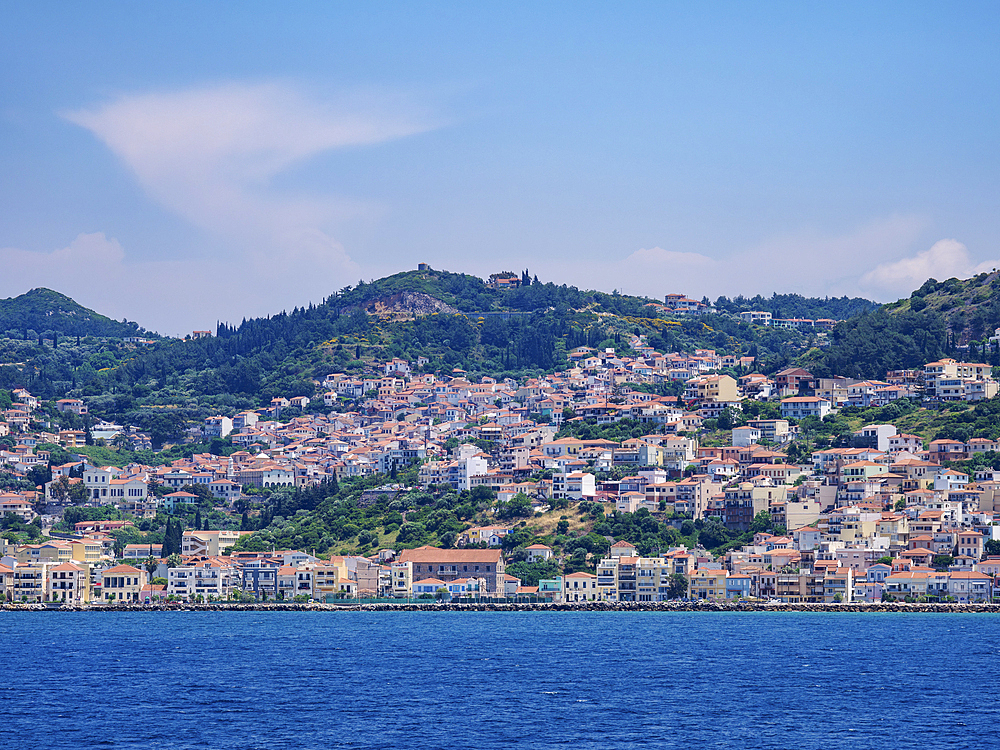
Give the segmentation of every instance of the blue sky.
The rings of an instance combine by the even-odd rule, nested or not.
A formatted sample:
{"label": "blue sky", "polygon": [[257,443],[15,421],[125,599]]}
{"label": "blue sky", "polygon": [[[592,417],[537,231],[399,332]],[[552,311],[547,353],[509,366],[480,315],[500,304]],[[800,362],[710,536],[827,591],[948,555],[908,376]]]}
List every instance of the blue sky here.
{"label": "blue sky", "polygon": [[780,292],[896,299],[932,276],[940,279],[999,266],[1000,5],[993,3],[477,3],[19,3],[0,10],[0,297],[48,285],[104,313],[173,334],[317,301],[341,286],[430,263],[433,267],[478,274],[527,268],[543,280],[659,297],[669,292],[708,296]]}

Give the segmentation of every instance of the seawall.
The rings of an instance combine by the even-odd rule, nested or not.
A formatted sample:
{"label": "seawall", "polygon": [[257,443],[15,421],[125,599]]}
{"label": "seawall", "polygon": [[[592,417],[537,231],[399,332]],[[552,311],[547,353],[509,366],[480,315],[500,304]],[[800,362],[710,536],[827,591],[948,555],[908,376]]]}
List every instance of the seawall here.
{"label": "seawall", "polygon": [[773,604],[746,602],[678,602],[644,603],[585,602],[560,604],[520,603],[354,603],[347,601],[340,603],[216,603],[194,604],[174,602],[161,604],[123,605],[86,605],[8,604],[0,605],[0,612],[212,612],[223,611],[246,612],[279,611],[341,612],[348,611],[388,612],[401,611],[455,612],[588,612],[813,612],[836,613],[955,613],[1000,614],[1000,603],[906,603],[902,602]]}

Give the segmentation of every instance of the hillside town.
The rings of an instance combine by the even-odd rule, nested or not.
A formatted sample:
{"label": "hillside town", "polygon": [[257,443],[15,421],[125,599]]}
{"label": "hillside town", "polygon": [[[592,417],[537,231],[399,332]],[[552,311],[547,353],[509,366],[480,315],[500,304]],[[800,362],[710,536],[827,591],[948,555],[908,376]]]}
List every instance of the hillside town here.
{"label": "hillside town", "polygon": [[[769,376],[753,372],[753,357],[719,356],[713,349],[661,355],[636,334],[629,343],[630,356],[581,346],[570,353],[567,370],[523,381],[427,374],[420,363],[393,358],[362,379],[335,372],[316,384],[320,396],[275,397],[267,408],[211,417],[190,432],[191,442],[218,439],[235,448],[229,455],[198,453],[160,465],[98,465],[82,451],[85,443],[149,448],[149,437],[119,425],[97,422],[85,430],[52,430],[29,390],[16,389],[0,424],[0,465],[6,478],[24,482],[36,467],[49,467],[52,477],[34,489],[0,493],[0,516],[38,529],[32,544],[0,539],[0,601],[103,605],[179,601],[497,600],[566,603],[590,601],[657,602],[680,598],[787,602],[990,601],[999,595],[1000,503],[1000,471],[955,468],[979,455],[1000,452],[996,439],[924,440],[889,423],[863,425],[843,447],[796,451],[803,427],[848,407],[867,409],[910,399],[932,404],[987,401],[999,393],[990,365],[943,359],[914,370],[888,372],[882,381],[819,377],[794,366]],[[239,543],[252,530],[238,529],[257,492],[384,476],[373,494],[408,492],[396,476],[413,469],[418,488],[485,492],[498,506],[519,499],[527,505],[527,522],[564,509],[656,519],[679,529],[709,526],[748,535],[745,542],[714,554],[700,545],[641,550],[638,544],[606,534],[606,546],[586,556],[580,569],[528,582],[506,572],[513,558],[504,540],[517,526],[493,516],[490,524],[465,527],[451,547],[388,545],[364,555],[289,549],[247,551]],[[120,544],[116,533],[195,506],[203,499],[232,518],[232,528],[187,528],[181,535],[179,552],[166,555],[162,544]],[[574,438],[573,426],[603,427],[627,421],[643,426],[643,436],[619,440]],[[566,554],[537,542],[519,550],[519,561],[566,564]],[[110,508],[119,510],[121,518],[60,523],[68,508]],[[763,415],[720,433],[717,426],[755,404],[768,406]],[[60,399],[54,408],[85,416],[89,406],[79,399]],[[59,447],[71,460],[55,464],[51,445]],[[314,399],[330,409],[310,413]]]}

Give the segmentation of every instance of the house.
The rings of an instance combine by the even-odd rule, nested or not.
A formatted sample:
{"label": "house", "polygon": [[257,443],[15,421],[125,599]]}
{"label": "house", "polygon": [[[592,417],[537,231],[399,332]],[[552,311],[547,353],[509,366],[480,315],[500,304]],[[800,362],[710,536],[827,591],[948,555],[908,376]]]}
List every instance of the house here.
{"label": "house", "polygon": [[233,419],[223,416],[213,416],[205,419],[204,426],[204,434],[206,438],[225,438],[234,430]]}
{"label": "house", "polygon": [[443,596],[448,590],[445,581],[435,578],[426,578],[414,582],[412,586],[413,598],[432,598],[440,592]]}
{"label": "house", "polygon": [[45,598],[47,587],[46,580],[51,562],[32,562],[30,563],[18,563],[14,569],[7,589],[11,600],[33,603],[41,602]]}
{"label": "house", "polygon": [[194,530],[186,530],[182,536],[182,554],[185,555],[217,557],[225,553],[227,549],[233,547],[239,540],[241,536],[253,533],[249,531],[219,530],[206,531]]}
{"label": "house", "polygon": [[545,544],[533,544],[525,548],[525,552],[527,553],[527,562],[532,563],[548,560],[553,557],[553,550]]}
{"label": "house", "polygon": [[961,530],[958,534],[958,543],[957,545],[958,555],[973,558],[977,561],[981,560],[983,556],[985,547],[984,542],[985,538],[983,534],[977,531]]}
{"label": "house", "polygon": [[[504,562],[501,551],[497,549],[443,549],[427,546],[423,546],[415,549],[403,550],[399,556],[399,563],[412,563],[412,578],[418,580],[430,577],[434,577],[446,582],[459,578],[475,577],[485,579],[486,591],[502,595],[503,589]],[[396,564],[392,566],[395,573]]]}
{"label": "house", "polygon": [[141,589],[139,602],[146,604],[161,602],[166,600],[168,595],[166,590],[167,586],[163,584],[147,584]]}
{"label": "house", "polygon": [[124,603],[140,601],[140,595],[147,582],[147,574],[145,570],[141,570],[129,565],[122,564],[105,570],[101,574],[101,586],[98,599],[103,603]]}
{"label": "house", "polygon": [[799,394],[802,390],[814,387],[815,383],[815,379],[811,373],[805,369],[792,367],[781,371],[774,376],[775,387],[779,394]]}
{"label": "house", "polygon": [[556,474],[552,480],[552,497],[556,499],[564,498],[574,500],[580,500],[594,497],[596,493],[596,487],[595,476],[590,473],[577,471],[566,474]]}
{"label": "house", "polygon": [[89,412],[87,407],[80,399],[61,399],[56,402],[56,409],[61,412],[71,412],[78,415],[85,415]]}
{"label": "house", "polygon": [[745,311],[738,314],[743,321],[753,325],[764,326],[770,326],[772,323],[772,313],[765,311]]}
{"label": "house", "polygon": [[715,600],[725,599],[727,595],[727,573],[724,569],[700,568],[692,572],[689,577],[689,596],[693,598]]}
{"label": "house", "polygon": [[584,572],[576,572],[562,576],[562,602],[596,601],[599,597],[598,586],[598,577],[592,573]]}
{"label": "house", "polygon": [[780,401],[781,416],[786,419],[801,419],[809,417],[813,417],[821,419],[831,412],[831,405],[829,401],[815,396],[788,397]]}
{"label": "house", "polygon": [[755,427],[745,426],[732,429],[732,445],[738,447],[746,447],[755,444],[761,440],[762,435],[761,430]]}
{"label": "house", "polygon": [[90,602],[90,569],[88,565],[68,562],[64,562],[48,568],[47,585],[47,600],[52,601],[57,601],[69,604],[82,604]]}

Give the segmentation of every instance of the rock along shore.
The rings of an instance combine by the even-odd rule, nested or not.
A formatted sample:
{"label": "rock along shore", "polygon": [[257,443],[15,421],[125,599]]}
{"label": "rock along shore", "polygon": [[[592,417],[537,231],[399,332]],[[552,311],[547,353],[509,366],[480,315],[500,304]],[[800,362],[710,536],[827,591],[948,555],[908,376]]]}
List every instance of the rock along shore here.
{"label": "rock along shore", "polygon": [[557,604],[529,603],[360,603],[345,602],[339,603],[208,603],[204,604],[174,603],[134,605],[85,605],[23,604],[11,603],[0,605],[0,612],[217,612],[228,611],[243,612],[288,611],[332,612],[355,611],[501,612],[788,612],[877,613],[967,613],[1000,614],[1000,604],[910,603],[895,602],[838,604],[834,603],[774,604],[751,602],[678,602],[644,603],[585,602]]}

